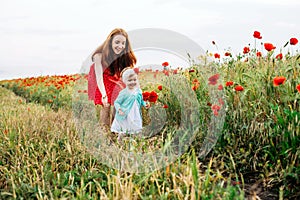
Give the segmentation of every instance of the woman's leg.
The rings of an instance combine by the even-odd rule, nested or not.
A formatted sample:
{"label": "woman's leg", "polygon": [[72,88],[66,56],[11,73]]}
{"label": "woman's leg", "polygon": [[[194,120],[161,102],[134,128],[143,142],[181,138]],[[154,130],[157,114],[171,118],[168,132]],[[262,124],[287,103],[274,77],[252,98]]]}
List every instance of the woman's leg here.
{"label": "woman's leg", "polygon": [[111,112],[111,123],[112,123],[115,117],[116,111],[115,107],[114,106],[110,106],[112,107]]}
{"label": "woman's leg", "polygon": [[111,106],[105,107],[103,105],[100,111],[100,124],[103,125],[110,127],[111,123],[110,118],[110,114]]}

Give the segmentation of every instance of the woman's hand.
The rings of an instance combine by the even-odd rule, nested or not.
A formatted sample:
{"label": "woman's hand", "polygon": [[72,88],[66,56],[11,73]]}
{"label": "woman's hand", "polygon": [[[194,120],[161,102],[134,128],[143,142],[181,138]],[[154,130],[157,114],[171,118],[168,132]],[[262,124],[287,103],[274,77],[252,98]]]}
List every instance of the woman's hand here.
{"label": "woman's hand", "polygon": [[103,96],[102,97],[102,102],[104,107],[109,107],[110,104],[108,103],[108,99],[106,95],[105,95]]}

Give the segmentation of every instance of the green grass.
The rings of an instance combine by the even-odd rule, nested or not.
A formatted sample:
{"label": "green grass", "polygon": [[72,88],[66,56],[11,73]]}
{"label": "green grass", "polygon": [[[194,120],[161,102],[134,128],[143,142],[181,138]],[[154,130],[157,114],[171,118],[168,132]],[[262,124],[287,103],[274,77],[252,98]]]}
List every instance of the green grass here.
{"label": "green grass", "polygon": [[[196,132],[190,145],[182,150],[183,154],[160,169],[143,173],[131,173],[111,168],[91,154],[82,141],[82,134],[74,120],[74,113],[82,121],[91,116],[94,123],[90,128],[97,124],[97,117],[89,111],[94,109],[92,103],[88,101],[85,93],[86,79],[78,79],[76,84],[68,84],[62,89],[53,88],[53,93],[49,92],[51,88],[44,86],[19,86],[20,82],[8,81],[0,82],[4,87],[0,88],[0,196],[5,199],[211,199],[242,199],[248,197],[295,199],[300,196],[300,169],[299,165],[300,149],[300,139],[299,126],[300,110],[299,106],[300,94],[295,88],[300,82],[299,56],[286,57],[285,60],[275,60],[269,55],[264,58],[249,57],[247,62],[232,59],[226,62],[192,66],[193,72],[183,71],[178,74],[167,76],[160,74],[154,79],[154,72],[142,73],[140,79],[143,90],[156,91],[160,97],[150,119],[156,122],[164,120],[162,131],[152,134],[152,138],[132,138],[134,143],[125,143],[121,148],[130,148],[134,152],[148,152],[153,150],[172,147],[189,141],[184,138],[184,130]],[[286,80],[283,84],[275,87],[272,80],[277,76],[284,76]],[[217,73],[221,74],[216,85],[209,84],[207,79]],[[220,106],[217,115],[214,114],[212,104]],[[236,84],[243,86],[244,91],[235,91]],[[234,86],[225,86],[227,81],[234,81]],[[200,83],[195,90],[190,89],[196,84],[195,79]],[[157,85],[163,85],[162,90],[158,90]],[[177,131],[182,124],[183,131]],[[168,104],[167,109],[161,107]],[[218,90],[220,84],[224,87]]]}

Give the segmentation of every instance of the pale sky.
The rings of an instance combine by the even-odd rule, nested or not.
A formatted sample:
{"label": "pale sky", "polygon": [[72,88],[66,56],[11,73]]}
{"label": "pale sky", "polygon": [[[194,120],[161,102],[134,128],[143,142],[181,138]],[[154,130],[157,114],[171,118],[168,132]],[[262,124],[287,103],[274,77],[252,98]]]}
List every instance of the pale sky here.
{"label": "pale sky", "polygon": [[[83,63],[91,52],[104,41],[112,29],[120,27],[129,32],[139,29],[150,28],[166,29],[182,34],[194,41],[206,51],[218,52],[211,42],[216,41],[219,52],[229,48],[235,53],[241,52],[244,46],[249,44],[254,45],[253,31],[261,31],[262,39],[258,42],[272,42],[276,47],[277,52],[292,37],[300,38],[300,1],[294,0],[174,0],[88,0],[0,0],[0,79],[59,74],[74,74],[79,72]],[[295,49],[299,49],[299,43]],[[154,62],[160,62],[153,58]],[[137,59],[144,60],[138,57]]]}

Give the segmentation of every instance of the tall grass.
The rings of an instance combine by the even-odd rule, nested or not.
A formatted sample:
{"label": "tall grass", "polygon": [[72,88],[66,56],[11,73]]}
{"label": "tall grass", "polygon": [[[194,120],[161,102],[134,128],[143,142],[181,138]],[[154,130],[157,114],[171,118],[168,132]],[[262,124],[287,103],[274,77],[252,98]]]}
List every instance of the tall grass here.
{"label": "tall grass", "polygon": [[[299,74],[300,70],[299,63],[299,57],[287,57],[286,60],[278,60],[268,57],[259,59],[252,57],[246,62],[237,61],[232,63],[223,64],[220,68],[224,75],[224,79],[228,81],[230,80],[237,84],[242,85],[245,89],[241,92],[237,92],[231,87],[226,87],[226,91],[228,107],[222,136],[219,141],[214,153],[219,154],[223,153],[222,159],[228,160],[229,155],[234,155],[236,168],[239,173],[246,174],[250,172],[255,172],[259,174],[259,177],[265,181],[266,187],[275,188],[284,187],[285,196],[293,198],[299,195],[299,185],[300,181],[299,177],[300,135],[300,124],[299,119],[300,115],[299,102],[300,96],[296,88],[300,81]],[[276,87],[272,84],[275,76],[283,76],[287,79],[283,84]]]}
{"label": "tall grass", "polygon": [[[228,198],[231,193],[237,194],[242,198],[242,193],[239,187],[223,187],[226,180],[223,176],[214,177],[214,171],[208,168],[209,172],[197,171],[200,164],[195,157],[191,161],[189,157],[178,164],[173,164],[160,170],[145,174],[130,174],[109,168],[101,163],[88,153],[78,137],[71,115],[71,111],[61,110],[56,112],[47,107],[31,103],[26,103],[24,99],[16,96],[6,89],[0,88],[1,116],[0,155],[1,159],[0,172],[1,181],[0,192],[2,199],[121,199],[150,199],[154,198],[167,199],[181,199],[185,198],[194,199],[201,196],[207,199],[221,199]],[[206,185],[202,184],[207,178]]]}
{"label": "tall grass", "polygon": [[[17,96],[3,87],[0,93],[0,190],[1,198],[12,199],[185,199],[243,199],[247,196],[255,197],[296,199],[299,195],[299,172],[300,142],[299,123],[300,113],[299,104],[300,94],[296,89],[296,85],[300,84],[299,71],[299,56],[286,56],[284,60],[273,59],[271,53],[264,57],[249,56],[247,62],[232,59],[227,62],[219,63],[195,65],[190,69],[171,76],[160,75],[154,79],[156,72],[140,75],[150,77],[151,81],[140,85],[146,90],[155,90],[159,96],[159,100],[150,113],[157,126],[158,132],[150,132],[146,138],[134,138],[120,148],[129,148],[134,152],[145,152],[157,149],[165,149],[180,156],[158,169],[141,173],[130,173],[111,168],[100,160],[105,154],[96,158],[94,152],[87,148],[86,144],[98,145],[95,137],[100,138],[101,134],[84,139],[79,125],[83,123],[92,129],[98,122],[94,112],[98,112],[91,103],[87,101],[85,89],[86,80],[81,78],[82,84],[76,85],[71,84],[62,89],[53,88],[57,93],[55,99],[41,85],[37,90],[26,86],[20,87],[19,82],[1,82],[2,85],[21,96]],[[272,80],[277,76],[283,76],[287,79],[283,84],[275,87]],[[218,84],[214,85],[208,83],[208,78],[219,73]],[[178,131],[179,127],[197,133],[186,140],[184,130]],[[245,89],[239,92],[234,89],[238,84]],[[222,106],[215,114],[212,105]],[[189,144],[180,150],[176,144]],[[233,86],[226,86],[227,81],[233,81]],[[36,101],[39,95],[44,96],[42,101]],[[85,119],[92,116],[89,126]],[[162,90],[156,89],[159,84],[163,86]],[[154,130],[149,125],[147,130]],[[105,145],[110,145],[108,140]],[[49,101],[50,96],[53,101]]]}

